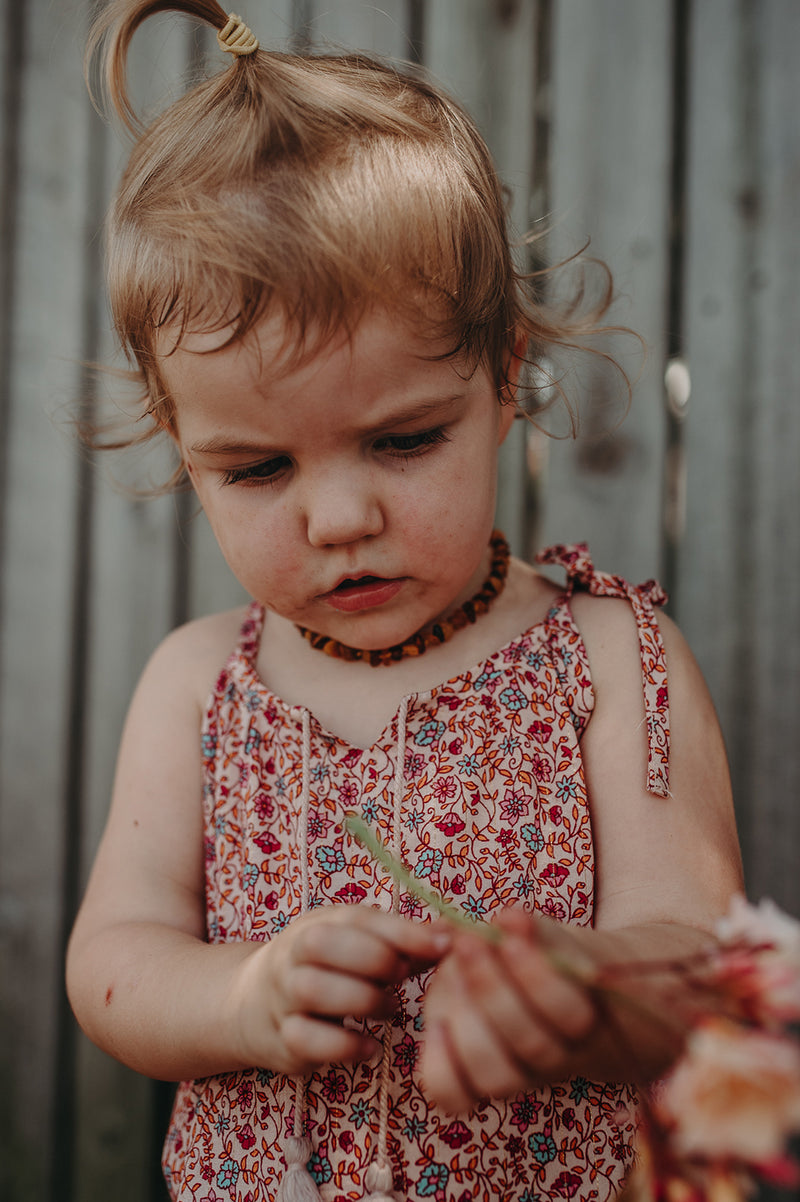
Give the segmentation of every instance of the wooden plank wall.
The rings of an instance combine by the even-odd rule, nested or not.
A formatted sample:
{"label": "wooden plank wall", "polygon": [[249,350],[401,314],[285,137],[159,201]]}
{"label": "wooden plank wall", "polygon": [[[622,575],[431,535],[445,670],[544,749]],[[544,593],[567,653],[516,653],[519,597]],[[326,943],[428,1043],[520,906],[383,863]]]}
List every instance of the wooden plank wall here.
{"label": "wooden plank wall", "polygon": [[[673,592],[673,609],[707,673],[729,742],[750,890],[800,914],[800,563],[800,352],[800,206],[800,6],[793,0],[291,0],[252,0],[245,15],[265,43],[356,46],[422,61],[470,107],[483,127],[511,189],[514,224],[542,232],[536,254],[569,255],[585,241],[611,264],[621,296],[614,316],[640,332],[648,350],[624,424],[621,382],[586,359],[569,370],[568,389],[585,394],[581,439],[549,440],[520,421],[503,453],[500,522],[522,554],[547,541],[589,539],[597,562],[638,578],[661,573]],[[91,405],[100,385],[81,363],[110,355],[97,231],[123,150],[88,106],[80,72],[89,5],[83,0],[4,0],[0,66],[2,181],[0,188],[0,495],[2,503],[0,841],[0,1198],[8,1202],[149,1202],[163,1197],[155,1161],[169,1094],[116,1065],[79,1037],[63,1003],[62,946],[104,820],[119,728],[131,689],[150,650],[171,626],[194,614],[238,603],[241,596],[189,498],[131,501],[110,486],[109,467],[78,453],[65,415],[77,397]],[[179,22],[158,19],[135,41],[135,93],[154,106],[196,66],[207,44]],[[683,356],[692,375],[689,405],[668,407],[663,378],[667,360]],[[163,463],[126,456],[112,468],[124,481],[165,470]],[[642,367],[635,343],[611,342],[633,375]]]}

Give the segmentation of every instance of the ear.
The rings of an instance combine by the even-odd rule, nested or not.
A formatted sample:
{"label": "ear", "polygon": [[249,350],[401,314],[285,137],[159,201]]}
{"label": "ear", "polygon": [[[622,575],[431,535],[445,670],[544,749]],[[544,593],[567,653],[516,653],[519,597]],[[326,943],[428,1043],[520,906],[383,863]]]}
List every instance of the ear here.
{"label": "ear", "polygon": [[512,347],[508,352],[504,370],[505,381],[499,391],[498,395],[501,406],[501,411],[498,446],[504,441],[519,411],[516,404],[517,390],[522,369],[526,361],[525,356],[527,351],[529,339],[525,333],[518,332]]}

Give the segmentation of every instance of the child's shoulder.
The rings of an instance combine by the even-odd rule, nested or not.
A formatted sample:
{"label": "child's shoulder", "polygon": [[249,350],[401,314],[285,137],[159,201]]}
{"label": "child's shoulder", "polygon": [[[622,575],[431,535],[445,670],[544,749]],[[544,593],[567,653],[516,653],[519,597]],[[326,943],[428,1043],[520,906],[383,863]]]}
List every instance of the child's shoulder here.
{"label": "child's shoulder", "polygon": [[142,677],[142,686],[163,689],[203,703],[224,665],[237,645],[247,613],[247,606],[241,606],[234,609],[194,619],[172,630],[161,642],[151,656]]}

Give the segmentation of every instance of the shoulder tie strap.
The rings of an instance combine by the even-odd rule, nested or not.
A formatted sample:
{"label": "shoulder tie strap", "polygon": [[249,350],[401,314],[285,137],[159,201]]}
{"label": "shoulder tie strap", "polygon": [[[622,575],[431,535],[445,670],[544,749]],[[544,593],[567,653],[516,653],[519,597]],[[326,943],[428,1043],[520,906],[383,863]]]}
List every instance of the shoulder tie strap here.
{"label": "shoulder tie strap", "polygon": [[623,598],[630,602],[636,620],[642,670],[644,703],[648,736],[647,791],[663,798],[669,795],[669,706],[665,648],[653,608],[666,603],[667,595],[654,579],[639,585],[632,585],[622,577],[598,571],[594,567],[586,544],[563,545],[559,544],[545,549],[535,557],[538,563],[559,565],[567,571],[567,596],[579,588],[593,595]]}

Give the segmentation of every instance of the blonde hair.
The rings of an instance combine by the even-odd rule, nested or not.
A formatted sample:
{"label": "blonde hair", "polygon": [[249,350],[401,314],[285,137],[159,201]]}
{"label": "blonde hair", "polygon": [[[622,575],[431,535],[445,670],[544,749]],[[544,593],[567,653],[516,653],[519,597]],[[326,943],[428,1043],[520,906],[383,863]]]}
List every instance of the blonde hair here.
{"label": "blonde hair", "polygon": [[159,374],[158,336],[167,325],[182,333],[200,328],[230,330],[230,342],[242,337],[269,311],[283,311],[300,348],[343,327],[351,330],[372,304],[403,308],[475,365],[484,363],[501,389],[513,347],[523,332],[534,360],[553,344],[572,345],[608,306],[607,294],[590,319],[577,317],[575,308],[551,314],[514,265],[507,234],[505,197],[485,143],[464,109],[412,69],[403,70],[361,54],[329,55],[257,52],[233,59],[227,67],[190,90],[143,130],[132,109],[126,86],[126,57],[135,30],[152,14],[175,10],[222,30],[229,16],[214,0],[112,0],[95,23],[87,52],[87,65],[98,53],[107,99],[137,139],[113,203],[107,230],[109,300],[118,337],[144,388],[148,428],[122,442],[142,441],[165,429],[174,432],[174,406]]}

